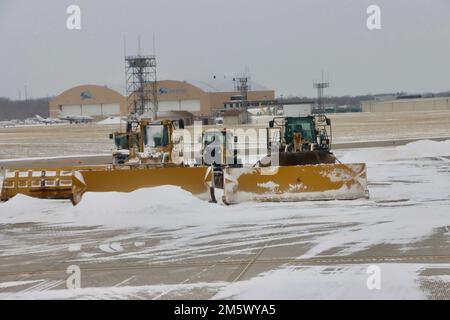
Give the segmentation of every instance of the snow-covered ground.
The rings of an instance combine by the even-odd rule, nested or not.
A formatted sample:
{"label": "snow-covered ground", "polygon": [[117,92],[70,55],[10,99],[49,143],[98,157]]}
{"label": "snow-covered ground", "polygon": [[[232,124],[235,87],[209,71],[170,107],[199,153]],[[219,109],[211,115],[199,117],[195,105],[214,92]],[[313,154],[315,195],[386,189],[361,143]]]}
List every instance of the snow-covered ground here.
{"label": "snow-covered ground", "polygon": [[125,125],[126,124],[126,120],[124,120],[120,117],[109,117],[105,119],[98,122],[97,123],[97,124],[104,125],[110,125],[121,124]]}
{"label": "snow-covered ground", "polygon": [[[226,286],[216,295],[214,299],[279,299],[426,299],[427,295],[420,287],[420,281],[426,277],[420,277],[420,272],[428,267],[424,264],[409,264],[386,263],[378,265],[381,277],[380,289],[368,290],[367,283],[369,277],[368,272],[371,265],[354,265],[320,266],[287,267],[262,274],[249,280],[239,282]],[[450,282],[450,275],[429,277],[428,281],[435,281]],[[449,268],[450,264],[441,267]]]}
{"label": "snow-covered ground", "polygon": [[[450,141],[436,142],[424,140],[401,147],[343,150],[336,153],[342,162],[367,162],[370,199],[351,201],[325,201],[290,203],[246,203],[227,207],[204,202],[178,188],[169,186],[140,190],[127,194],[120,193],[86,194],[80,204],[74,208],[66,201],[41,200],[20,196],[0,205],[0,262],[0,298],[152,298],[195,297],[253,299],[352,298],[373,299],[386,298],[390,299],[448,297],[450,290]],[[79,265],[81,270],[98,265],[129,268],[158,264],[180,266],[185,276],[177,278],[177,271],[162,273],[155,279],[150,280],[133,275],[118,279],[114,285],[92,281],[76,290],[64,289],[65,279],[53,279],[43,271],[30,278],[21,273],[6,275],[14,269],[12,261],[19,260],[32,268],[36,260],[51,259],[70,253],[70,258],[65,257],[64,263]],[[368,290],[369,266],[380,268],[381,289]],[[190,270],[188,265],[198,263],[200,269]],[[437,285],[443,296],[433,291]],[[47,230],[57,230],[53,235]]]}

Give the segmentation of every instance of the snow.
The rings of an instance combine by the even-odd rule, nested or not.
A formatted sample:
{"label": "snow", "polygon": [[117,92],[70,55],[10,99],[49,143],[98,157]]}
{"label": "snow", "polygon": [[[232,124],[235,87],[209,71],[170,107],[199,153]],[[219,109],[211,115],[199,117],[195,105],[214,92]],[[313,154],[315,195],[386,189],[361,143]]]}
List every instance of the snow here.
{"label": "snow", "polygon": [[110,253],[118,252],[122,252],[124,250],[119,242],[112,242],[114,243],[101,244],[99,247],[102,251]]}
{"label": "snow", "polygon": [[[357,150],[345,151],[342,158],[367,162],[371,196],[369,200],[313,202],[292,203],[287,210],[284,203],[256,204],[251,203],[229,206],[221,206],[200,200],[178,187],[168,186],[139,190],[129,193],[106,192],[102,193],[86,193],[80,204],[73,208],[68,201],[42,200],[19,195],[7,202],[0,204],[0,223],[36,222],[57,223],[66,223],[78,225],[100,225],[110,228],[174,228],[196,225],[206,234],[212,225],[221,228],[233,223],[239,224],[250,223],[261,224],[282,219],[306,218],[311,222],[323,223],[336,218],[342,223],[349,221],[365,224],[373,232],[352,232],[346,235],[337,230],[335,238],[321,238],[319,246],[324,248],[336,241],[335,246],[343,242],[354,240],[369,246],[386,239],[403,243],[427,234],[435,227],[449,221],[447,216],[450,185],[448,174],[439,173],[440,169],[431,165],[447,165],[450,161],[441,158],[403,161],[398,162],[378,160],[384,156],[390,159],[393,154],[400,159],[415,156],[417,150],[429,145],[429,142],[416,142],[409,145],[375,152],[379,155],[376,159],[372,150]],[[444,142],[433,142],[434,146],[425,155],[450,154],[450,141]],[[401,205],[392,206],[392,202],[403,200]],[[389,222],[389,224],[377,224],[380,220]],[[428,208],[433,205],[432,213]],[[434,148],[441,151],[435,153]]]}
{"label": "snow", "polygon": [[[429,140],[421,140],[412,142],[403,146],[399,146],[390,148],[373,148],[350,150],[351,151],[346,150],[344,155],[338,158],[342,163],[361,162],[388,161],[406,159],[413,159],[431,157],[435,157],[450,156],[450,140],[440,142]],[[342,154],[342,151],[337,152]]]}
{"label": "snow", "polygon": [[81,251],[81,244],[71,244],[68,249],[69,252],[76,252]]}
{"label": "snow", "polygon": [[[428,297],[421,289],[421,285],[424,280],[449,282],[449,276],[424,276],[420,274],[430,266],[424,264],[413,264],[383,263],[377,265],[380,277],[379,287],[368,287],[367,283],[373,273],[369,271],[372,266],[368,264],[352,265],[316,266],[286,267],[263,273],[248,280],[231,283],[221,281],[172,284],[168,285],[152,285],[132,286],[126,285],[132,277],[110,287],[95,287],[70,290],[65,289],[49,290],[24,290],[16,292],[0,293],[0,299],[132,299],[149,297],[156,299],[168,293],[179,295],[197,289],[209,290],[214,294],[211,299],[236,299],[240,300],[255,299],[273,300],[288,299],[352,299],[365,300],[388,299],[424,299]],[[19,287],[28,284],[38,283],[35,287],[43,288],[56,285],[62,282],[41,279],[32,281],[20,281],[0,283],[0,288]],[[441,268],[449,268],[450,265],[442,265]]]}
{"label": "snow", "polygon": [[[78,299],[82,300],[97,299],[133,299],[140,298],[140,295],[156,297],[167,292],[175,291],[179,293],[196,289],[196,288],[209,289],[209,290],[222,287],[226,284],[221,282],[213,283],[203,283],[188,284],[162,285],[130,286],[97,287],[93,288],[66,289],[48,290],[39,291],[35,290],[29,291],[25,290],[14,293],[0,293],[0,300],[6,299],[11,300],[34,300],[38,299],[43,300],[68,299]],[[43,278],[40,282],[45,282]],[[0,282],[0,289],[2,284]]]}
{"label": "snow", "polygon": [[110,228],[127,228],[140,227],[151,228],[182,227],[192,225],[204,225],[205,229],[210,224],[235,223],[244,223],[248,220],[252,221],[256,218],[264,218],[271,219],[271,213],[261,214],[256,211],[242,216],[242,212],[234,207],[221,206],[198,199],[190,193],[175,186],[160,186],[160,187],[140,189],[130,193],[109,192],[101,193],[86,193],[80,203],[74,207],[68,201],[61,201],[37,199],[19,194],[7,202],[0,204],[0,223],[40,222],[53,223],[66,223],[85,226],[96,226],[100,225]]}
{"label": "snow", "polygon": [[265,273],[251,279],[234,283],[226,287],[213,297],[213,299],[263,299],[267,300],[294,299],[359,299],[363,300],[374,299],[423,299],[427,297],[420,289],[420,284],[417,280],[418,274],[425,266],[418,264],[393,264],[376,264],[380,269],[380,288],[368,289],[367,280],[371,274],[367,272],[369,265],[310,266],[302,267],[288,267]]}
{"label": "snow", "polygon": [[34,283],[44,281],[42,280],[32,280],[28,281],[18,281],[4,282],[0,283],[0,289],[8,288],[12,287],[16,287],[25,285]]}
{"label": "snow", "polygon": [[[107,259],[143,259],[147,262],[177,262],[188,258],[202,259],[217,255],[232,256],[253,253],[262,246],[273,248],[284,244],[306,246],[304,251],[295,255],[294,260],[320,257],[332,251],[334,256],[348,256],[381,245],[399,246],[405,252],[413,249],[416,244],[429,238],[439,230],[448,230],[442,235],[448,237],[450,197],[450,142],[419,141],[400,147],[346,150],[340,150],[337,155],[342,162],[366,162],[368,167],[370,198],[351,201],[323,201],[288,203],[249,203],[227,206],[214,204],[198,199],[180,188],[169,186],[138,190],[130,193],[87,193],[79,205],[74,207],[67,201],[41,200],[19,195],[7,202],[0,204],[0,225],[28,222],[53,225],[98,226],[98,230],[120,230],[120,234],[97,245],[99,252],[115,254]],[[157,295],[166,290],[191,290],[193,286],[214,288],[217,298],[258,299],[282,299],[318,298],[345,299],[351,298],[366,299],[396,298],[421,299],[426,297],[420,287],[420,272],[427,266],[419,264],[378,263],[382,271],[382,290],[368,290],[365,284],[367,265],[308,266],[296,267],[287,265],[246,280],[231,284],[215,282],[193,284],[110,288],[84,288],[77,292],[62,290],[29,291],[8,296],[14,298],[103,298],[128,297],[145,292]],[[24,246],[15,239],[4,237],[0,256],[24,254],[31,252],[52,252],[63,250],[78,253],[80,261],[96,261],[98,255],[83,251],[85,247],[83,240],[66,246],[49,242]],[[450,282],[447,276],[438,281]],[[158,236],[164,240],[153,241]]]}
{"label": "snow", "polygon": [[258,183],[257,186],[263,188],[270,189],[268,190],[273,191],[280,186],[276,183],[272,181],[268,181],[270,182],[262,183]]}
{"label": "snow", "polygon": [[124,124],[127,122],[118,117],[110,117],[98,122],[97,123],[97,124],[104,125],[120,124]]}

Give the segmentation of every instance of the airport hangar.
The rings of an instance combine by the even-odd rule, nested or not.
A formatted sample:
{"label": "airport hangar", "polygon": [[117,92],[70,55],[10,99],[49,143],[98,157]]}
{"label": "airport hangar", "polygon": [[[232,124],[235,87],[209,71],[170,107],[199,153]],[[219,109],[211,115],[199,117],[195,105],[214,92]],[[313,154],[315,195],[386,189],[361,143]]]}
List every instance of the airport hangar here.
{"label": "airport hangar", "polygon": [[447,110],[450,111],[450,97],[433,97],[427,98],[419,97],[413,98],[401,98],[383,99],[379,100],[363,101],[361,103],[363,113],[364,112],[400,112],[423,111],[443,111]]}
{"label": "airport hangar", "polygon": [[[157,87],[158,97],[158,108],[160,112],[182,111],[191,113],[195,119],[209,119],[214,116],[217,110],[223,109],[225,104],[230,105],[230,101],[241,94],[235,88],[235,82],[231,79],[213,79],[209,81],[187,81],[165,80],[158,81]],[[81,85],[69,89],[52,99],[49,103],[49,111],[50,117],[58,117],[59,114],[68,115],[85,115],[100,119],[112,116],[126,115],[133,110],[128,110],[125,96],[119,92],[105,86],[93,85]],[[275,92],[266,88],[255,82],[251,82],[247,100],[275,100]]]}

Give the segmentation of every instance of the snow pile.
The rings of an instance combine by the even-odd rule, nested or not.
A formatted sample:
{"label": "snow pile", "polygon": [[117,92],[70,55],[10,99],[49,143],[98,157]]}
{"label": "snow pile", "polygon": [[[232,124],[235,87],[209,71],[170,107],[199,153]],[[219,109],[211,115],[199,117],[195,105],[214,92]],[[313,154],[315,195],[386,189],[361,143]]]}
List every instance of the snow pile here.
{"label": "snow pile", "polygon": [[396,148],[399,155],[400,156],[408,158],[435,157],[444,156],[450,156],[450,140],[442,141],[441,142],[430,140],[420,140],[408,144],[403,146],[399,146]]}
{"label": "snow pile", "polygon": [[2,203],[0,201],[0,223],[42,222],[57,223],[65,222],[66,220],[62,214],[68,207],[69,209],[70,202],[66,201],[48,200],[34,198],[19,194],[13,198],[6,202]]}
{"label": "snow pile", "polygon": [[200,222],[203,216],[214,211],[220,211],[217,205],[208,203],[197,198],[190,193],[178,187],[172,186],[162,186],[160,187],[140,189],[129,193],[112,192],[98,193],[88,193],[84,194],[82,201],[70,211],[74,214],[74,221],[86,225],[105,225],[118,228],[125,227],[164,227],[171,228],[177,226],[196,223]]}
{"label": "snow pile", "polygon": [[104,125],[121,124],[125,124],[126,122],[119,117],[110,117],[96,123],[99,124]]}
{"label": "snow pile", "polygon": [[[377,148],[359,149],[337,152],[339,160],[344,163],[357,162],[370,162],[383,161],[407,159],[414,159],[430,157],[435,157],[450,156],[450,140],[440,142],[429,140],[419,140],[406,145],[389,148]],[[339,156],[340,153],[344,155]]]}
{"label": "snow pile", "polygon": [[195,197],[190,193],[174,186],[163,186],[152,188],[147,188],[128,193],[111,192],[97,193],[84,193],[81,203],[74,207],[67,201],[46,200],[33,198],[20,194],[5,203],[0,203],[0,223],[38,222],[59,223],[70,223],[80,225],[103,225],[116,228],[135,227],[170,227],[182,224],[188,224],[199,219],[208,212],[221,210],[217,206],[201,200]]}
{"label": "snow pile", "polygon": [[264,299],[268,300],[289,299],[393,299],[425,299],[426,297],[420,289],[420,284],[417,280],[418,274],[426,265],[414,264],[392,264],[377,264],[380,272],[380,289],[368,289],[367,282],[372,273],[368,273],[368,265],[317,266],[299,267],[289,267],[265,273],[249,280],[237,282],[230,285],[217,294],[213,299]]}
{"label": "snow pile", "polygon": [[75,207],[68,201],[45,200],[33,198],[19,194],[12,199],[5,203],[0,203],[0,223],[38,222],[49,223],[67,223],[86,226],[104,226],[115,229],[139,227],[172,229],[187,226],[205,226],[197,232],[211,232],[222,229],[227,225],[235,223],[241,223],[256,222],[260,220],[270,220],[278,216],[284,218],[296,213],[280,211],[274,213],[269,208],[257,210],[249,210],[254,204],[245,204],[229,206],[220,205],[201,200],[179,187],[166,185],[158,187],[141,189],[128,193],[113,192],[93,193],[85,193],[81,202]]}

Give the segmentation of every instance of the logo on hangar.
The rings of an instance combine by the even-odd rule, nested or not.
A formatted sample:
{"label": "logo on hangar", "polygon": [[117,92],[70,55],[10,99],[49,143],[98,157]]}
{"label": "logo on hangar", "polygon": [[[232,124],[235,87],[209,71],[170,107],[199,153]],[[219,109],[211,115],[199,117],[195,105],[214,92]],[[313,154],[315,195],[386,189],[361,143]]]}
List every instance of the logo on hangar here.
{"label": "logo on hangar", "polygon": [[85,91],[81,92],[80,96],[82,100],[88,99],[92,99],[92,95],[90,91]]}
{"label": "logo on hangar", "polygon": [[186,91],[185,89],[181,88],[170,88],[163,87],[159,88],[159,95],[166,94],[183,93],[187,92]]}

